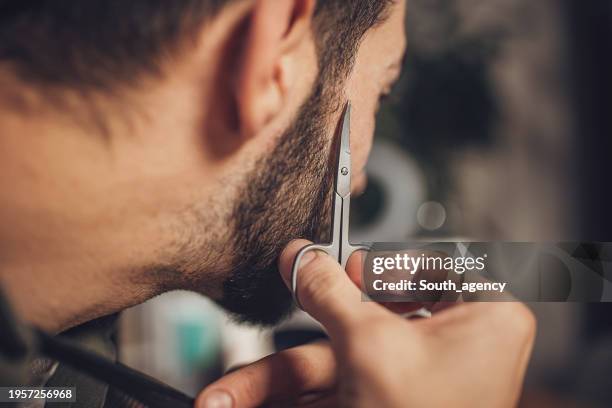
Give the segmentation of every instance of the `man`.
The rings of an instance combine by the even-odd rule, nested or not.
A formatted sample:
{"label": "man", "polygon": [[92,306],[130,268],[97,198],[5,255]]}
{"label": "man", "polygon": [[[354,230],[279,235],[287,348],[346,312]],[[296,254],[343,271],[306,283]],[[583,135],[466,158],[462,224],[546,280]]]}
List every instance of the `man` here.
{"label": "man", "polygon": [[[378,102],[399,75],[404,47],[404,0],[187,0],[180,1],[142,0],[122,1],[106,0],[46,2],[16,0],[1,2],[0,48],[1,200],[1,283],[20,317],[54,334],[121,310],[172,289],[192,289],[212,298],[239,319],[256,324],[273,324],[288,314],[292,300],[285,284],[292,259],[305,242],[293,238],[326,239],[332,168],[332,136],[346,100],[352,103],[353,190],[362,188]],[[245,407],[265,404],[327,406],[511,405],[517,400],[535,328],[530,313],[520,304],[463,305],[440,312],[428,321],[408,322],[378,305],[360,302],[359,291],[331,258],[319,253],[303,261],[299,292],[304,308],[327,328],[331,343],[310,345],[280,353],[225,377],[202,392],[196,404],[203,407]],[[358,260],[354,256],[346,270],[354,276]]]}

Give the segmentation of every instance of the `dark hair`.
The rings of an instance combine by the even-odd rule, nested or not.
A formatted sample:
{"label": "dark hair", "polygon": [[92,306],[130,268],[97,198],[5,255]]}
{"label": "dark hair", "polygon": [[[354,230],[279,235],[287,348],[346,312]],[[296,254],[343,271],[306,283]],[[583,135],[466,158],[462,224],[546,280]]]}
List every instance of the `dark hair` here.
{"label": "dark hair", "polygon": [[[0,0],[0,65],[9,66],[21,80],[38,85],[57,85],[81,89],[104,90],[119,85],[133,84],[136,76],[143,73],[159,74],[162,58],[173,55],[184,41],[224,6],[233,0]],[[314,26],[321,65],[333,63],[335,74],[340,75],[351,66],[356,47],[364,33],[382,19],[391,0],[319,0],[315,10]]]}

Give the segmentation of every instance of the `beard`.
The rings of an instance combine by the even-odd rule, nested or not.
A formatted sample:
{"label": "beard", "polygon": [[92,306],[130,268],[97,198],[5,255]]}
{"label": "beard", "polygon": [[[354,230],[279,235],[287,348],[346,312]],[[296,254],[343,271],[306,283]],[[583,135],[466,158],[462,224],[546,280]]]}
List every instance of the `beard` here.
{"label": "beard", "polygon": [[338,110],[339,104],[332,103],[334,98],[326,97],[322,83],[318,81],[310,97],[302,107],[294,123],[282,136],[270,155],[260,160],[248,176],[232,212],[232,234],[233,260],[230,274],[223,283],[223,296],[216,301],[238,321],[262,325],[274,325],[293,311],[291,294],[282,280],[276,263],[280,253],[291,240],[299,238],[326,242],[329,238],[333,176],[333,161],[330,156],[330,140],[327,124],[334,111]]}
{"label": "beard", "polygon": [[[331,80],[330,75],[321,74],[316,81],[310,96],[300,109],[294,121],[282,135],[272,152],[256,161],[250,171],[236,184],[230,183],[223,186],[227,195],[220,194],[207,204],[193,206],[180,212],[177,224],[171,224],[170,229],[176,238],[158,258],[164,260],[145,268],[142,276],[153,280],[156,294],[178,289],[196,291],[210,296],[238,322],[256,325],[274,325],[290,314],[293,309],[292,295],[282,280],[277,264],[278,256],[292,239],[303,238],[319,242],[327,242],[330,238],[331,201],[335,162],[330,155],[332,143],[328,124],[334,113],[341,111],[340,82]],[[228,201],[233,204],[226,210]]]}

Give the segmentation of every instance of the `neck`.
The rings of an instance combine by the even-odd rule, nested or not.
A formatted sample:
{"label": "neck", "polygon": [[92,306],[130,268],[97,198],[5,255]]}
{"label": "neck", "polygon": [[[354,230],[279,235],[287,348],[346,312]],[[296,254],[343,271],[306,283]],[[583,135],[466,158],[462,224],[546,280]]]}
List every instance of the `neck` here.
{"label": "neck", "polygon": [[[110,160],[104,139],[95,134],[85,134],[78,128],[0,115],[0,152],[5,152],[0,163],[0,189],[3,193],[0,209],[0,283],[18,315],[24,320],[50,332],[58,332],[94,318],[109,314],[142,302],[158,293],[159,284],[142,275],[137,244],[160,235],[159,227],[150,221],[152,210],[136,206],[121,207],[118,203],[127,202],[140,203],[150,191],[140,191],[139,186],[145,183],[109,180],[110,176],[127,173],[118,171],[113,165],[118,159]],[[129,184],[129,188],[117,189],[120,184]],[[137,193],[138,200],[131,199]]]}
{"label": "neck", "polygon": [[[18,89],[25,112],[15,112],[3,93],[7,88],[0,69],[0,188],[3,195],[0,204],[0,282],[17,312],[25,320],[49,332],[59,332],[83,322],[121,310],[149,299],[162,291],[181,286],[183,277],[166,273],[149,272],[159,265],[163,268],[183,245],[177,226],[182,227],[185,203],[206,202],[209,197],[218,197],[218,180],[205,175],[221,174],[226,161],[213,160],[204,154],[200,126],[202,113],[207,111],[202,95],[209,94],[200,66],[189,61],[176,66],[169,77],[152,83],[143,90],[124,91],[119,99],[103,95],[83,103],[79,93],[67,93],[59,110],[36,92]],[[102,116],[102,129],[95,125]],[[199,233],[198,240],[208,239]]]}
{"label": "neck", "polygon": [[116,278],[110,274],[100,274],[84,268],[72,269],[68,274],[62,265],[53,270],[51,265],[22,265],[21,268],[4,264],[0,270],[0,281],[16,313],[26,322],[51,333],[57,333],[87,321],[116,312],[147,300],[156,294],[149,287],[133,284],[126,284],[127,280],[118,284]]}

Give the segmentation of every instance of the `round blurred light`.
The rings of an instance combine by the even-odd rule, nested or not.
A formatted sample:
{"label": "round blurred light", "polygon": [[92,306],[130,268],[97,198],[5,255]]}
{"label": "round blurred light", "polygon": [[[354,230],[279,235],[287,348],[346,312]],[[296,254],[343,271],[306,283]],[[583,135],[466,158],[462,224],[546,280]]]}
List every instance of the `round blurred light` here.
{"label": "round blurred light", "polygon": [[417,212],[417,220],[419,224],[422,228],[427,230],[432,231],[436,230],[443,226],[446,220],[446,211],[444,207],[439,203],[434,201],[429,201],[422,204],[419,208]]}

